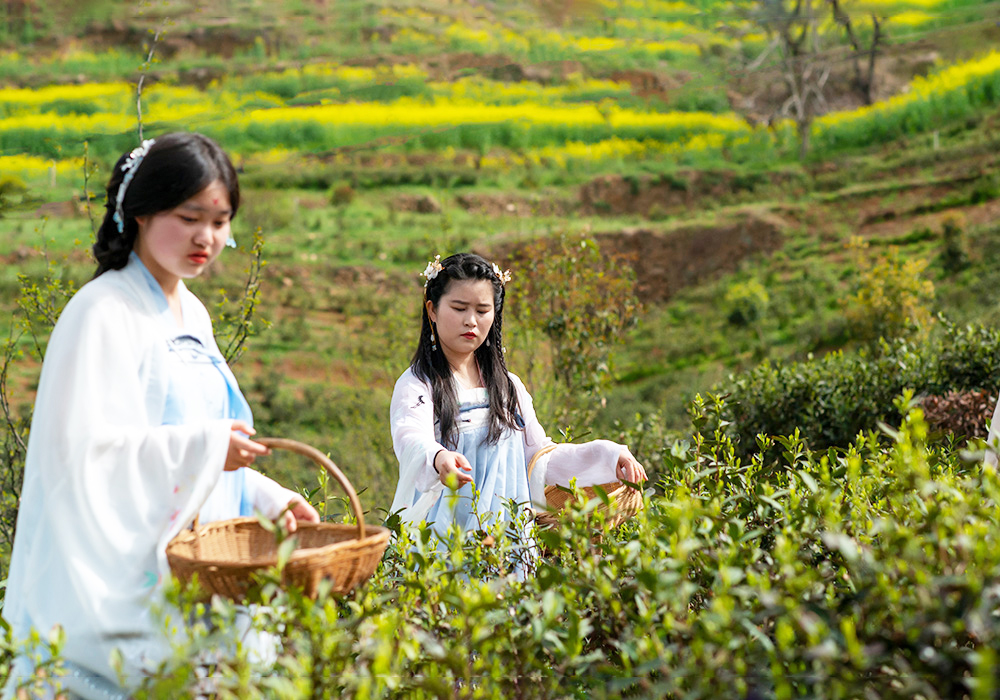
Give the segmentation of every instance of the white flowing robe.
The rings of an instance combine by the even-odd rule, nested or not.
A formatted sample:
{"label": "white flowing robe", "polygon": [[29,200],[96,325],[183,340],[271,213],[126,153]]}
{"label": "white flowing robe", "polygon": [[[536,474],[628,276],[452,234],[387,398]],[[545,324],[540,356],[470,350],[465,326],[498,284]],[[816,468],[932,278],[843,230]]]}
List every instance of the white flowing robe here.
{"label": "white flowing robe", "polygon": [[[33,627],[44,635],[57,624],[65,631],[64,659],[116,681],[118,676],[110,661],[113,649],[120,651],[127,690],[138,685],[143,673],[170,652],[163,626],[153,613],[161,601],[161,583],[169,574],[165,546],[194,516],[217,483],[227,455],[232,421],[225,419],[179,425],[162,425],[168,385],[168,348],[153,294],[143,277],[144,268],[131,263],[120,271],[109,271],[82,287],[66,306],[52,334],[43,365],[30,434],[18,520],[3,611],[16,640],[25,638]],[[184,325],[211,339],[211,321],[203,305],[183,287]]]}
{"label": "white flowing robe", "polygon": [[995,468],[998,464],[998,456],[997,452],[1000,447],[1000,400],[998,400],[989,426],[986,440],[987,446],[984,463]]}
{"label": "white flowing robe", "polygon": [[[420,523],[445,489],[433,467],[433,460],[438,451],[444,449],[433,410],[430,384],[420,380],[409,367],[396,382],[390,405],[390,424],[394,450],[400,465],[399,480],[390,513],[399,513],[403,522]],[[539,458],[530,476],[529,487],[532,502],[539,506],[545,504],[544,489],[546,484],[569,486],[572,478],[581,487],[617,481],[616,469],[623,446],[608,440],[595,440],[581,444],[564,443]],[[524,444],[525,468],[540,449],[552,443],[537,419],[531,398],[520,378],[510,373],[514,385],[524,429],[522,433]]]}

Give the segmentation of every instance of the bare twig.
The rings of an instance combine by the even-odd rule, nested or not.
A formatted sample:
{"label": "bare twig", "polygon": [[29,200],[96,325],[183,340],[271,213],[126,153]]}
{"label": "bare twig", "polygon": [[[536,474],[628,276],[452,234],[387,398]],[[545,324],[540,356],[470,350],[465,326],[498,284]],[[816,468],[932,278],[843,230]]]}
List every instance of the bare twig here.
{"label": "bare twig", "polygon": [[0,406],[3,412],[8,433],[14,441],[18,449],[22,451],[26,451],[26,443],[23,436],[17,428],[17,423],[10,406],[8,384],[9,369],[17,353],[15,349],[18,341],[24,332],[23,328],[17,330],[16,335],[14,326],[12,325],[9,338],[4,348],[3,359],[0,365]]}
{"label": "bare twig", "polygon": [[98,228],[94,216],[91,203],[91,199],[89,187],[89,182],[92,165],[89,160],[89,142],[84,140],[84,151],[83,168],[85,205],[92,233],[96,236]]}
{"label": "bare twig", "polygon": [[143,141],[143,133],[142,110],[141,102],[143,85],[149,67],[152,63],[157,43],[162,33],[162,29],[158,29],[155,33],[149,49],[147,57],[141,68],[140,76],[137,82],[136,101],[139,143]]}
{"label": "bare twig", "polygon": [[251,251],[251,259],[240,305],[239,316],[232,321],[233,328],[230,339],[223,354],[228,364],[234,363],[240,358],[253,328],[252,320],[260,298],[261,271],[264,265],[263,254],[263,238],[259,229],[254,234],[254,241]]}

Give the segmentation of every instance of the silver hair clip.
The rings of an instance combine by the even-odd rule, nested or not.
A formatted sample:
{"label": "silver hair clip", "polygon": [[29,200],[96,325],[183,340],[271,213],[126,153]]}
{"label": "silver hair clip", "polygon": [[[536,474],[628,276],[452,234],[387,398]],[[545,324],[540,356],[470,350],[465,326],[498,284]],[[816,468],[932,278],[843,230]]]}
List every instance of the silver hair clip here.
{"label": "silver hair clip", "polygon": [[118,233],[124,233],[124,221],[123,202],[127,188],[133,178],[138,167],[149,151],[151,146],[155,143],[155,139],[147,139],[130,153],[121,169],[125,174],[116,196],[116,204],[113,219],[117,225]]}

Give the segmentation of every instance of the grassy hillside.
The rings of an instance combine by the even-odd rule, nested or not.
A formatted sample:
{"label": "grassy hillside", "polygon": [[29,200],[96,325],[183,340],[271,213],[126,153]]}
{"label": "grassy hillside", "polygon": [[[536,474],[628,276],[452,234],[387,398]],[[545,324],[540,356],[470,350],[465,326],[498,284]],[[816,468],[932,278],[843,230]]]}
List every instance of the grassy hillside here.
{"label": "grassy hillside", "polygon": [[[385,508],[396,478],[386,419],[391,384],[408,362],[421,294],[417,274],[432,256],[469,248],[514,264],[516,274],[529,279],[531,262],[516,264],[522,247],[561,234],[590,236],[607,256],[627,255],[643,310],[612,356],[614,381],[594,403],[596,415],[566,414],[549,373],[549,338],[527,328],[529,299],[513,299],[509,363],[537,391],[548,429],[616,436],[646,423],[666,432],[687,430],[686,402],[728,375],[767,359],[799,358],[860,344],[843,306],[859,276],[846,244],[861,235],[872,254],[896,249],[905,258],[928,262],[922,276],[936,286],[930,310],[960,321],[997,321],[994,229],[1000,191],[995,156],[1000,57],[981,51],[998,37],[999,2],[859,2],[849,6],[861,37],[871,36],[873,14],[883,30],[873,107],[849,86],[852,67],[838,25],[822,21],[830,112],[813,124],[813,150],[803,162],[792,123],[767,118],[781,100],[777,59],[758,60],[770,42],[747,2],[634,0],[578,2],[223,2],[206,9],[183,2],[137,3],[31,2],[0,10],[0,244],[3,317],[8,318],[20,285],[16,274],[42,275],[47,250],[57,274],[80,283],[90,275],[88,194],[98,195],[114,157],[137,141],[136,84],[142,78],[142,125],[146,137],[181,127],[216,135],[241,166],[246,205],[235,222],[242,249],[193,286],[210,307],[239,295],[252,231],[262,230],[266,261],[257,334],[235,368],[264,431],[303,439],[329,451],[355,482],[370,489],[365,505]],[[15,368],[16,402],[27,411],[36,363],[26,356]],[[306,486],[312,478],[301,465],[283,464],[277,470]],[[964,267],[948,264],[949,245],[968,253]]]}

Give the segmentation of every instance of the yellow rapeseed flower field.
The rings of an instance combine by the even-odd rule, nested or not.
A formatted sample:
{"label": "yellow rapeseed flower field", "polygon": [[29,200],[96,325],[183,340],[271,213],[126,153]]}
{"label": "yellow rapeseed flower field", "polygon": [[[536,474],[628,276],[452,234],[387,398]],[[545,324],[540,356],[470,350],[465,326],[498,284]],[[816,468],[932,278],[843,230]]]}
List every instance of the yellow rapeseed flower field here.
{"label": "yellow rapeseed flower field", "polygon": [[937,99],[945,99],[948,94],[962,89],[975,78],[993,75],[1000,72],[1000,52],[994,51],[983,57],[951,66],[937,73],[927,77],[918,77],[913,80],[908,91],[881,102],[854,110],[830,113],[816,120],[815,126],[820,130],[877,118],[881,115],[899,112],[917,103]]}
{"label": "yellow rapeseed flower field", "polygon": [[89,83],[80,85],[58,85],[35,88],[0,88],[0,108],[37,108],[41,105],[63,101],[88,101],[103,100],[110,97],[118,100],[127,99],[135,90],[128,85],[123,83]]}
{"label": "yellow rapeseed flower field", "polygon": [[9,155],[0,157],[0,173],[18,177],[24,180],[31,180],[49,176],[53,168],[59,176],[76,173],[82,173],[83,158],[73,158],[56,160],[28,155]]}
{"label": "yellow rapeseed flower field", "polygon": [[570,77],[566,83],[554,85],[544,85],[538,82],[528,81],[506,83],[497,81],[486,80],[479,77],[469,77],[450,82],[433,82],[428,84],[432,91],[441,96],[455,100],[470,100],[485,103],[501,103],[527,101],[551,104],[582,93],[614,93],[629,94],[631,85],[607,80],[584,79],[578,75]]}

